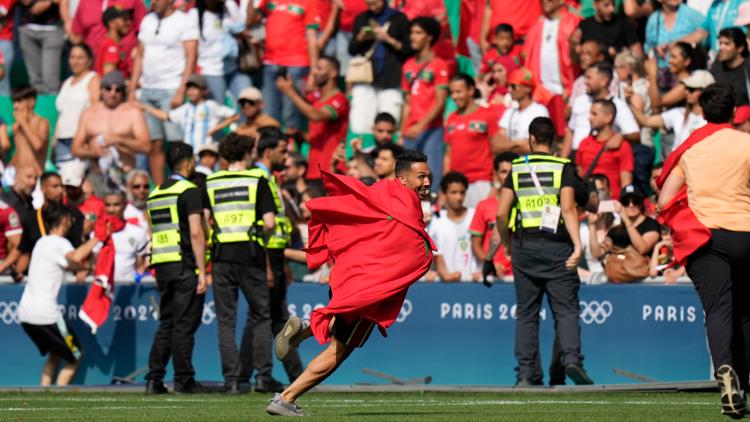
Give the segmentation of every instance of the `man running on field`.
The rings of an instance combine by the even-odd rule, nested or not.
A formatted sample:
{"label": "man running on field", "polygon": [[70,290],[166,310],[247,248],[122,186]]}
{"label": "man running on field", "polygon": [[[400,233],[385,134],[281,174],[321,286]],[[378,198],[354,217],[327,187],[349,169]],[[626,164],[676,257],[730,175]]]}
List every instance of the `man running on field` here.
{"label": "man running on field", "polygon": [[362,347],[376,325],[385,337],[385,329],[393,324],[401,309],[409,286],[427,272],[431,265],[435,246],[425,231],[420,200],[429,197],[431,175],[426,156],[416,151],[408,151],[397,157],[396,170],[397,180],[384,180],[368,187],[353,178],[338,176],[323,172],[323,180],[330,196],[311,200],[306,204],[312,216],[309,227],[308,265],[312,270],[329,261],[335,262],[330,277],[331,299],[328,306],[313,311],[310,322],[292,316],[275,339],[276,358],[282,359],[304,339],[313,336],[322,344],[330,342],[329,346],[311,361],[303,373],[282,394],[276,394],[266,409],[270,415],[301,416],[303,411],[294,402],[303,394],[326,379],[348,357],[355,347]]}

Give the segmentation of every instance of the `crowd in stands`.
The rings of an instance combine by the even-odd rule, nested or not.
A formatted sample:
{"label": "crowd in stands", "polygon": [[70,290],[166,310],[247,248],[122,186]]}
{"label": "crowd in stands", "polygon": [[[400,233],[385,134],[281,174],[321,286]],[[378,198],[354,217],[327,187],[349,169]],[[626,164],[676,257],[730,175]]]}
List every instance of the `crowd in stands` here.
{"label": "crowd in stands", "polygon": [[[208,175],[225,165],[218,157],[217,141],[231,132],[256,138],[264,131],[279,131],[290,141],[287,167],[278,171],[287,212],[294,223],[294,245],[287,252],[296,279],[326,282],[327,268],[305,274],[306,200],[325,195],[320,170],[349,174],[368,184],[395,177],[395,158],[409,148],[426,154],[433,173],[433,200],[423,204],[428,230],[440,250],[426,281],[480,281],[483,260],[499,237],[495,217],[499,196],[514,159],[529,154],[529,123],[542,116],[555,123],[557,155],[571,160],[580,177],[595,184],[601,201],[598,213],[581,211],[581,234],[587,255],[579,270],[584,282],[605,282],[603,262],[613,251],[631,248],[648,261],[650,276],[663,275],[669,283],[684,275],[684,269],[669,265],[672,259],[670,230],[659,225],[655,183],[665,157],[705,123],[698,98],[706,87],[717,82],[732,86],[736,96],[735,127],[750,134],[750,88],[747,32],[750,25],[750,0],[203,0],[0,0],[0,100],[9,99],[7,108],[0,105],[0,151],[4,154],[0,211],[0,271],[22,281],[36,240],[46,233],[42,209],[52,202],[63,203],[74,213],[70,241],[76,247],[90,237],[96,221],[111,213],[129,222],[118,245],[118,277],[141,279],[148,266],[148,229],[144,213],[149,190],[166,180],[165,151],[176,141],[191,144],[198,158],[198,174]],[[502,249],[493,257],[498,275],[512,276],[511,262]],[[44,98],[54,98],[54,110],[41,107]],[[84,268],[76,276],[83,281],[89,272]]]}

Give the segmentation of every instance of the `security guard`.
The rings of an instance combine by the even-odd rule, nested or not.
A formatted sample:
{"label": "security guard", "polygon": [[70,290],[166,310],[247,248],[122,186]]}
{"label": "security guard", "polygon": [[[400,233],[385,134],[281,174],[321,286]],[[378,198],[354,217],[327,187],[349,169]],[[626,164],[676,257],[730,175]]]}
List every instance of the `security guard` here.
{"label": "security guard", "polygon": [[[517,386],[542,385],[538,359],[538,340],[539,314],[544,293],[548,294],[548,299],[555,321],[562,355],[560,359],[567,375],[575,384],[593,384],[581,365],[584,357],[581,353],[578,292],[581,283],[576,270],[581,256],[581,247],[576,200],[576,189],[579,184],[569,160],[554,157],[550,154],[555,131],[550,119],[541,117],[533,120],[529,129],[531,154],[513,161],[511,173],[503,187],[498,208],[497,224],[506,253],[511,255],[517,303],[516,316],[516,340],[515,353],[518,363]],[[515,232],[511,235],[508,226],[508,218],[514,205],[517,211]]]}
{"label": "security guard", "polygon": [[[276,179],[271,171],[279,171],[284,169],[288,155],[287,149],[288,144],[279,131],[261,131],[259,142],[257,146],[258,160],[250,171],[252,175],[267,180],[273,196],[276,209],[276,227],[274,232],[267,242],[261,242],[266,249],[273,277],[270,289],[270,298],[272,329],[274,336],[280,332],[289,317],[286,300],[287,289],[284,250],[291,240],[291,234],[292,228],[290,219],[286,216],[284,204]],[[252,367],[252,353],[245,352],[252,348],[253,334],[255,330],[249,318],[248,323],[243,334],[240,356],[242,360],[242,373],[241,380],[249,378]],[[304,370],[299,354],[296,350],[287,355],[282,362],[290,382],[294,381]]]}
{"label": "security guard", "polygon": [[253,360],[256,371],[256,391],[280,391],[284,387],[271,377],[272,367],[271,343],[272,339],[266,253],[260,243],[275,232],[275,205],[273,196],[267,180],[254,176],[249,170],[254,142],[253,138],[232,133],[221,140],[218,154],[228,162],[228,169],[217,172],[207,178],[207,188],[211,209],[213,234],[212,268],[214,296],[218,326],[219,346],[226,392],[232,394],[240,393],[239,381],[241,365],[236,343],[237,289],[242,291],[249,305],[250,319],[255,330],[252,348]]}
{"label": "security guard", "polygon": [[166,182],[151,192],[147,204],[147,215],[151,228],[151,264],[156,272],[157,287],[160,293],[160,325],[155,335],[150,354],[146,394],[162,394],[167,392],[163,382],[170,354],[173,360],[175,392],[186,393],[205,392],[204,388],[195,382],[192,361],[195,333],[200,325],[207,283],[207,276],[204,258],[206,241],[203,225],[203,205],[200,192],[196,185],[187,180],[194,172],[196,164],[192,146],[182,143],[175,143],[168,152],[167,162],[172,174]]}

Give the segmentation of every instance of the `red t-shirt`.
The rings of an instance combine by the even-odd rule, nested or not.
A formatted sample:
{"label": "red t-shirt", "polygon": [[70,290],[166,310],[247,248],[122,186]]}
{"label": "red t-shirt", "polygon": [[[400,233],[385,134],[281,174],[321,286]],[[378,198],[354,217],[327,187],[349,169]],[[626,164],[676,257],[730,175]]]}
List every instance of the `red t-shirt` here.
{"label": "red t-shirt", "polygon": [[451,170],[463,173],[471,183],[478,181],[492,181],[493,162],[490,139],[498,129],[496,113],[489,108],[477,106],[476,109],[466,114],[453,113],[447,118],[445,140],[446,144],[451,146]]}
{"label": "red t-shirt", "polygon": [[339,31],[352,33],[353,27],[356,17],[368,10],[365,0],[343,0],[344,7],[339,16]]}
{"label": "red t-shirt", "polygon": [[104,217],[106,210],[106,206],[103,200],[96,196],[92,194],[81,203],[78,207],[79,211],[83,214],[86,220],[98,220]]}
{"label": "red t-shirt", "polygon": [[133,9],[133,18],[130,31],[122,40],[121,46],[128,58],[138,42],[136,36],[142,20],[146,13],[146,9],[143,0],[81,0],[72,23],[72,31],[84,37],[84,42],[91,47],[95,53],[100,51],[100,45],[107,34],[107,30],[102,21],[102,14],[108,7],[118,6],[124,10]]}
{"label": "red t-shirt", "polygon": [[108,36],[106,36],[101,43],[99,51],[95,54],[95,71],[101,75],[103,74],[103,68],[104,64],[115,64],[117,70],[121,71],[126,78],[128,78],[130,74],[131,64],[130,65],[131,60],[122,47],[122,46]]}
{"label": "red t-shirt", "polygon": [[315,121],[309,121],[309,138],[310,148],[308,160],[308,170],[306,178],[312,180],[321,178],[320,169],[331,171],[332,155],[341,141],[345,140],[348,126],[349,102],[344,92],[338,92],[326,100],[318,98],[311,98],[314,107],[319,110],[326,108],[331,111],[334,120]]}
{"label": "red t-shirt", "polygon": [[[483,200],[478,203],[472,220],[470,224],[469,231],[472,236],[480,236],[482,239],[482,247],[485,253],[488,253],[490,246],[492,231],[496,223],[498,203],[498,199],[496,194]],[[502,244],[493,258],[493,262],[503,266],[506,274],[512,274],[512,266],[510,261],[505,258],[504,250]]]}
{"label": "red t-shirt", "polygon": [[[410,112],[406,118],[407,128],[411,127],[433,108],[437,101],[436,97],[436,93],[438,89],[448,90],[449,74],[447,65],[442,59],[435,57],[430,60],[427,64],[417,62],[415,57],[410,57],[403,66],[402,90],[409,95]],[[442,126],[442,112],[428,125],[428,129]]]}
{"label": "red t-shirt", "polygon": [[320,30],[324,29],[330,17],[333,10],[333,4],[331,0],[317,0],[315,8],[318,15],[318,21],[320,25]]}
{"label": "red t-shirt", "polygon": [[0,0],[0,15],[5,16],[5,23],[0,30],[0,40],[4,40],[8,41],[13,40],[13,8],[16,3],[16,0]]}
{"label": "red t-shirt", "polygon": [[[503,55],[495,48],[491,48],[488,52],[483,55],[480,70],[480,74],[486,74],[490,72],[492,67]],[[507,56],[509,56],[518,67],[521,67],[523,63],[522,54],[522,47],[519,45],[515,45]],[[507,71],[510,73],[510,70]]]}
{"label": "red t-shirt", "polygon": [[[632,149],[628,141],[623,140],[620,147],[616,150],[605,150],[594,169],[592,174],[603,174],[607,176],[609,181],[612,199],[619,199],[620,195],[621,183],[620,173],[623,171],[633,172],[634,166],[634,159]],[[583,173],[586,171],[602,147],[604,143],[597,141],[593,136],[589,136],[581,142],[576,155],[576,163]]]}
{"label": "red t-shirt", "polygon": [[20,235],[23,231],[20,219],[16,211],[8,204],[0,200],[0,259],[4,259],[7,255],[7,238],[14,235]]}
{"label": "red t-shirt", "polygon": [[305,67],[310,66],[306,34],[307,28],[320,29],[320,18],[316,10],[316,0],[262,0],[258,8],[267,18],[266,23],[266,44],[264,62],[270,64],[284,66],[296,66]]}
{"label": "red t-shirt", "polygon": [[489,35],[490,39],[494,39],[494,33],[496,26],[503,23],[510,24],[514,30],[514,35],[516,39],[523,38],[542,14],[541,6],[541,2],[537,1],[527,1],[521,6],[517,0],[490,0],[491,3],[492,13],[490,20],[490,28]]}

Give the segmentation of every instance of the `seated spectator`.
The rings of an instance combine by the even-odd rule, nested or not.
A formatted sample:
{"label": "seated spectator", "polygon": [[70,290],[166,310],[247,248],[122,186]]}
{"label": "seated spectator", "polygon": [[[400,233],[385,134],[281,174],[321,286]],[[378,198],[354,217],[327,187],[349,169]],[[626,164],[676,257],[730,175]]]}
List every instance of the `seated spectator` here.
{"label": "seated spectator", "polygon": [[263,112],[263,99],[262,92],[258,89],[254,87],[250,87],[241,91],[238,98],[238,103],[240,110],[242,122],[236,127],[235,132],[240,135],[252,136],[257,139],[259,136],[258,129],[264,127],[269,127],[280,128],[280,122],[269,115]]}
{"label": "seated spectator", "polygon": [[[471,246],[473,254],[479,262],[485,261],[492,245],[500,244],[499,233],[495,227],[497,219],[497,211],[501,189],[495,189],[493,193],[485,199],[481,200],[476,207],[469,229],[471,236]],[[502,186],[510,173],[513,161],[517,155],[507,152],[494,156],[493,166],[498,186]],[[493,259],[498,278],[512,273],[512,267],[510,262],[507,258],[501,244]]]}
{"label": "seated spectator", "polygon": [[195,171],[205,174],[207,176],[211,175],[214,171],[219,161],[218,148],[218,143],[208,143],[203,145],[197,150],[198,160]]}
{"label": "seated spectator", "polygon": [[643,126],[655,129],[665,129],[674,133],[674,145],[663,145],[666,154],[680,146],[694,130],[705,125],[706,121],[703,117],[701,108],[698,99],[704,89],[715,82],[711,73],[705,70],[696,70],[687,78],[683,79],[681,83],[686,91],[686,106],[672,108],[658,115],[647,116],[633,105],[632,97],[628,97],[629,104],[638,123]]}
{"label": "seated spectator", "polygon": [[[135,279],[136,275],[144,273],[147,269],[147,245],[149,240],[146,228],[127,222],[123,229],[112,233],[111,237],[114,244],[115,253],[114,270],[114,279],[116,282],[123,281],[131,281]],[[106,214],[114,216],[125,221],[124,212],[127,203],[125,193],[118,191],[113,191],[104,196],[104,201],[106,208]],[[96,254],[100,250],[95,250]]]}
{"label": "seated spectator", "polygon": [[674,264],[675,259],[674,254],[674,245],[670,229],[666,226],[661,226],[661,239],[654,247],[651,258],[649,268],[649,275],[652,277],[663,276],[665,284],[675,284],[678,278],[686,275],[686,268],[678,264]]}
{"label": "seated spectator", "polygon": [[[620,188],[632,184],[634,160],[632,150],[628,142],[622,142],[622,137],[613,127],[617,112],[615,105],[611,100],[597,99],[590,108],[589,118],[592,135],[585,138],[581,143],[576,155],[576,161],[579,175],[597,173],[604,174],[608,178],[611,188],[611,197],[617,200],[620,196]],[[611,150],[608,145],[613,142],[616,138],[620,138],[619,147]]]}
{"label": "seated spectator", "polygon": [[0,274],[7,274],[10,269],[14,266],[21,254],[18,248],[22,238],[23,230],[23,226],[19,215],[12,206],[1,200],[0,201]]}
{"label": "seated spectator", "polygon": [[634,186],[630,185],[624,188],[619,202],[615,203],[615,212],[620,215],[621,223],[611,228],[603,242],[590,242],[591,254],[599,260],[614,247],[623,249],[631,246],[641,255],[650,257],[653,249],[660,237],[660,226],[658,222],[644,214],[644,197]]}
{"label": "seated spectator", "polygon": [[276,84],[280,92],[289,97],[292,102],[309,121],[309,139],[310,147],[308,172],[306,176],[307,180],[321,180],[320,169],[331,169],[331,164],[336,147],[345,140],[347,131],[347,117],[349,113],[349,103],[345,94],[337,88],[337,79],[339,75],[339,63],[335,58],[324,56],[317,60],[312,74],[317,91],[310,98],[310,103],[305,99],[294,89],[292,80],[286,77],[281,76],[276,79]]}
{"label": "seated spectator", "polygon": [[196,151],[204,145],[210,143],[211,138],[216,139],[220,136],[221,132],[238,118],[235,110],[208,98],[208,83],[204,76],[195,74],[189,77],[185,85],[187,102],[177,107],[167,111],[152,106],[147,103],[139,103],[142,109],[158,119],[167,122],[173,123],[180,126],[184,136],[183,141],[193,147]]}
{"label": "seated spectator", "polygon": [[125,77],[118,71],[113,71],[101,78],[101,101],[83,111],[71,148],[73,155],[81,159],[98,159],[97,173],[110,188],[124,186],[126,174],[136,167],[136,153],[148,153],[156,144],[149,143],[149,132],[143,112],[136,106],[127,101]]}
{"label": "seated spectator", "polygon": [[15,149],[12,160],[3,174],[3,185],[8,186],[14,185],[15,172],[22,167],[31,167],[37,175],[43,173],[47,156],[50,130],[49,120],[35,113],[37,92],[34,88],[26,86],[14,89],[12,96],[13,108],[13,118],[14,122],[12,126],[13,142]]}
{"label": "seated spectator", "polygon": [[650,90],[649,90],[653,108],[663,108],[672,107],[683,104],[685,99],[686,94],[684,86],[680,83],[689,76],[694,70],[705,69],[705,60],[698,56],[703,54],[686,42],[678,42],[669,48],[668,72],[670,77],[671,85],[666,87],[662,87],[665,92],[662,96],[659,90],[658,74],[657,63],[655,59],[649,59],[646,63],[646,72],[648,76]]}
{"label": "seated spectator", "polygon": [[509,61],[517,67],[523,66],[522,50],[520,45],[515,44],[513,26],[507,23],[497,25],[495,29],[494,44],[482,57],[482,63],[479,72],[479,79],[484,80],[491,72],[495,63],[505,63]]}
{"label": "seated spectator", "polygon": [[[578,58],[580,67],[582,72],[575,81],[573,85],[568,103],[573,104],[578,97],[587,94],[586,77],[586,71],[596,64],[604,61],[608,61],[609,57],[606,46],[595,40],[588,40],[583,42],[579,48],[580,52]],[[610,96],[616,96],[618,92],[617,90],[619,78],[613,77],[609,87],[609,92]]]}
{"label": "seated spectator", "polygon": [[[129,74],[132,70],[133,63],[132,58],[134,51],[138,44],[137,34],[147,10],[143,1],[137,0],[80,0],[72,22],[72,34],[68,34],[71,42],[88,44],[97,54],[102,50],[101,46],[108,34],[107,25],[103,18],[103,12],[110,8],[116,8],[129,13],[130,23],[128,32],[119,42],[123,56],[128,63],[127,72],[122,73]],[[108,73],[104,71],[101,75]]]}
{"label": "seated spectator", "polygon": [[499,128],[492,142],[495,152],[511,152],[517,154],[526,154],[530,152],[528,127],[536,117],[549,117],[547,108],[533,100],[531,95],[536,86],[531,72],[525,68],[518,68],[510,75],[509,82],[510,93],[514,103],[513,107],[505,110],[499,122]]}
{"label": "seated spectator", "polygon": [[148,197],[150,193],[149,174],[142,170],[135,170],[128,175],[127,182],[127,195],[128,201],[124,213],[124,219],[129,223],[137,225],[149,231],[149,225],[146,216],[146,209]]}
{"label": "seated spectator", "polygon": [[119,6],[113,6],[106,9],[102,15],[102,19],[106,29],[106,34],[103,38],[97,51],[95,69],[100,75],[105,75],[113,71],[118,70],[126,77],[129,77],[132,66],[132,60],[125,45],[125,38],[132,33],[132,10],[121,9]]}
{"label": "seated spectator", "polygon": [[[614,65],[617,78],[619,82],[615,96],[621,99],[625,99],[630,98],[629,105],[638,109],[646,116],[651,116],[653,107],[651,103],[650,88],[650,84],[646,76],[643,57],[637,57],[627,50],[618,54],[615,58]],[[650,148],[653,148],[653,140],[652,129],[648,127],[641,127],[640,136],[640,143]]]}
{"label": "seated spectator", "polygon": [[[57,299],[64,277],[64,270],[80,270],[85,268],[85,260],[100,241],[94,237],[76,249],[67,238],[72,224],[72,217],[69,209],[60,204],[53,204],[45,210],[44,215],[49,230],[35,245],[32,253],[29,274],[29,280],[24,289],[18,308],[18,317],[25,332],[36,345],[42,356],[50,354],[42,370],[41,385],[48,386],[54,383],[59,386],[68,385],[74,378],[79,366],[82,353],[79,342],[69,323],[60,311]],[[66,361],[65,365],[58,371],[61,359]]]}
{"label": "seated spectator", "polygon": [[645,33],[644,51],[650,57],[656,57],[659,71],[659,89],[665,90],[674,84],[668,76],[668,58],[670,46],[701,27],[704,19],[703,15],[686,5],[680,0],[662,0],[660,10],[650,14],[647,23]]}
{"label": "seated spectator", "polygon": [[[139,100],[167,112],[178,107],[184,103],[186,84],[189,77],[195,73],[198,40],[200,36],[195,20],[182,11],[176,9],[171,0],[154,0],[151,5],[152,12],[144,17],[138,32],[139,47],[135,51],[133,71],[131,75],[128,90],[129,100],[136,101],[136,92],[140,92]],[[145,115],[152,146],[149,155],[149,168],[155,184],[160,185],[164,182],[165,170],[164,141],[172,142],[181,141],[184,137],[179,126],[168,122],[163,122],[151,115]]]}
{"label": "seated spectator", "polygon": [[440,36],[440,23],[433,18],[424,16],[413,19],[410,23],[410,45],[417,55],[407,60],[403,68],[402,90],[405,94],[400,143],[407,149],[417,150],[425,154],[431,164],[433,179],[432,190],[436,193],[443,173],[443,156],[444,142],[443,115],[447,94],[449,77],[447,64],[434,54],[433,48]]}
{"label": "seated spectator", "polygon": [[64,81],[55,101],[56,109],[58,114],[55,132],[54,161],[56,165],[75,159],[72,150],[73,139],[79,126],[79,122],[84,111],[88,107],[99,102],[101,94],[100,79],[96,72],[91,69],[94,57],[92,50],[85,44],[76,44],[71,47],[68,60],[72,75]]}
{"label": "seated spectator", "polygon": [[459,172],[467,177],[469,184],[466,192],[465,205],[470,208],[474,208],[479,202],[488,196],[492,188],[492,151],[491,140],[497,130],[497,117],[491,109],[476,104],[475,99],[479,95],[473,78],[466,74],[460,73],[451,78],[450,87],[450,94],[457,107],[456,111],[449,116],[445,124],[446,130],[445,142],[446,146],[443,161],[443,168],[445,172],[452,171]]}
{"label": "seated spectator", "polygon": [[643,50],[637,35],[636,28],[627,17],[622,14],[618,14],[616,10],[615,0],[593,0],[594,15],[586,18],[580,22],[579,27],[574,36],[582,42],[593,40],[609,48],[607,52],[609,56],[614,56],[624,50],[628,50],[636,56],[643,57]]}
{"label": "seated spectator", "polygon": [[[358,1],[359,6],[355,6],[356,0],[345,0],[340,23],[344,25],[350,10],[355,10],[364,3],[368,9],[357,15],[348,31],[355,36],[349,35],[348,53],[352,56],[364,56],[373,46],[372,61],[373,80],[372,84],[360,83],[353,84],[351,90],[351,99],[352,103],[349,118],[352,133],[359,135],[371,133],[373,121],[379,113],[388,113],[399,121],[405,96],[402,90],[402,72],[404,63],[410,51],[409,30],[409,22],[406,15],[389,6],[386,0],[378,0]],[[339,38],[346,37],[339,29]]]}
{"label": "seated spectator", "polygon": [[469,227],[474,215],[474,209],[464,207],[464,200],[469,180],[459,172],[449,172],[442,178],[440,188],[445,197],[445,209],[441,210],[438,218],[433,218],[427,230],[440,251],[435,254],[435,263],[438,276],[444,282],[479,281],[481,277],[480,267],[472,251],[470,239]]}
{"label": "seated spectator", "polygon": [[66,28],[70,28],[69,4],[67,0],[43,2],[28,0],[20,0],[18,4],[20,11],[19,43],[31,86],[39,93],[49,95],[55,95],[60,87],[60,79],[62,54],[65,43]]}
{"label": "seated spectator", "polygon": [[710,70],[716,80],[728,84],[733,87],[735,94],[735,106],[740,106],[750,104],[749,95],[747,84],[747,76],[750,69],[750,60],[747,59],[749,54],[748,49],[748,43],[745,34],[738,28],[728,28],[721,31],[719,37],[719,46],[718,55]]}

